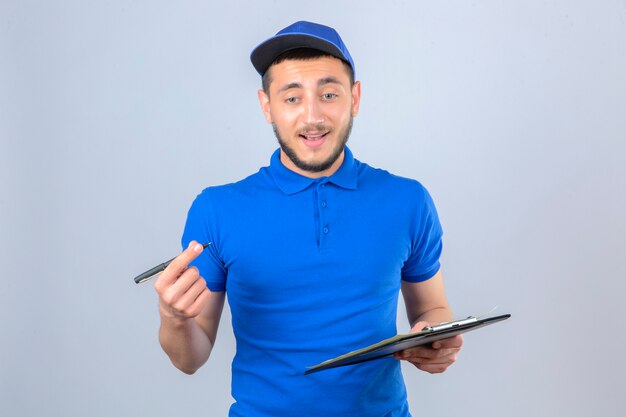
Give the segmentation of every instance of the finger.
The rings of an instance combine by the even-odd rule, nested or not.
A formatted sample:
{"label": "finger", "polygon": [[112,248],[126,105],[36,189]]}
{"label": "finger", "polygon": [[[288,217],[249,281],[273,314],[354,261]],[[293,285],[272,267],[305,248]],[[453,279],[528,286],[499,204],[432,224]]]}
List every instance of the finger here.
{"label": "finger", "polygon": [[158,292],[165,304],[172,306],[176,305],[184,295],[200,277],[198,269],[192,266],[188,268],[172,283],[170,285],[163,288]]}
{"label": "finger", "polygon": [[460,350],[460,348],[448,348],[434,349],[427,347],[413,347],[415,348],[406,349],[400,352],[398,352],[396,358],[399,359],[408,359],[412,358],[431,359],[439,358],[458,353]]}
{"label": "finger", "polygon": [[414,364],[427,365],[449,365],[457,361],[457,354],[452,354],[442,357],[429,359],[427,358],[409,358],[405,360]]}
{"label": "finger", "polygon": [[434,355],[427,357],[421,356],[409,356],[409,358],[416,357],[426,360],[434,360],[432,361],[444,360],[449,357],[454,356],[455,356],[459,353],[460,349],[461,348],[453,348],[449,349],[442,349],[436,350],[434,351]]}
{"label": "finger", "polygon": [[433,342],[432,346],[434,349],[449,348],[460,348],[463,344],[463,338],[460,334],[456,336],[452,337]]}
{"label": "finger", "polygon": [[195,241],[191,241],[187,249],[186,249],[178,256],[172,260],[165,270],[161,273],[159,278],[160,284],[166,286],[175,282],[193,260],[203,251],[203,247]]}
{"label": "finger", "polygon": [[180,275],[177,280],[173,282],[167,290],[168,292],[170,291],[174,294],[178,294],[178,298],[188,291],[191,286],[197,281],[200,276],[199,270],[194,266],[192,266],[185,269]]}
{"label": "finger", "polygon": [[410,357],[432,358],[437,356],[437,351],[429,347],[423,346],[417,346],[419,347],[414,347],[397,352],[398,359],[406,359]]}
{"label": "finger", "polygon": [[181,312],[185,312],[196,300],[203,291],[207,289],[206,282],[202,277],[198,277],[198,278],[179,299],[174,305],[175,309]]}
{"label": "finger", "polygon": [[[181,305],[174,309],[177,315],[187,318],[193,318],[199,315],[204,308],[209,302],[211,293],[209,289],[207,288],[205,283],[199,283],[193,287],[194,295],[189,294],[184,295],[186,298],[183,305],[181,300]],[[193,299],[194,296],[197,298]]]}
{"label": "finger", "polygon": [[457,361],[457,353],[453,353],[442,357],[429,359],[427,358],[409,358],[405,360],[413,364],[421,369],[425,367],[449,366]]}
{"label": "finger", "polygon": [[437,374],[445,372],[452,364],[414,364],[417,368],[423,371],[433,374]]}
{"label": "finger", "polygon": [[203,290],[198,296],[192,305],[188,309],[188,313],[193,317],[198,316],[208,303],[210,299],[211,293],[210,289],[205,285]]}

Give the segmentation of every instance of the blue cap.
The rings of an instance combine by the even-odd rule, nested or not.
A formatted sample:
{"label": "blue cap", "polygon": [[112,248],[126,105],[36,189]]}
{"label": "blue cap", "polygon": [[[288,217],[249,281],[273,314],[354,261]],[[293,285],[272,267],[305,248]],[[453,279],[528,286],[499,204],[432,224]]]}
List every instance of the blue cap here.
{"label": "blue cap", "polygon": [[346,62],[351,66],[353,73],[355,73],[355,67],[351,56],[341,38],[336,30],[330,27],[315,23],[304,21],[299,21],[281,30],[274,36],[268,39],[256,47],[252,52],[250,58],[254,67],[260,75],[263,75],[278,56],[287,51],[299,48],[309,48],[318,50],[336,57]]}

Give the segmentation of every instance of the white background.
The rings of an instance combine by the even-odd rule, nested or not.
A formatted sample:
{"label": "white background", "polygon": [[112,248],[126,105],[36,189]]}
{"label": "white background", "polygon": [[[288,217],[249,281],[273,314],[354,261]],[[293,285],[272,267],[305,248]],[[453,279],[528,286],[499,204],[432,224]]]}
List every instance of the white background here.
{"label": "white background", "polygon": [[[258,107],[255,93],[261,83],[247,56],[258,43],[294,21],[306,19],[336,27],[351,51],[363,88],[361,114],[357,117],[349,145],[359,160],[423,182],[434,196],[445,231],[443,265],[449,298],[458,318],[487,311],[495,305],[514,316],[508,321],[468,335],[458,362],[446,374],[434,376],[404,368],[413,416],[619,416],[624,409],[624,308],[626,237],[626,3],[622,1],[316,1],[56,1],[0,0],[0,402],[3,416],[225,416],[230,403],[230,366],[235,346],[226,310],[213,356],[192,378],[173,368],[159,347],[156,295],[150,285],[135,286],[133,276],[175,255],[189,204],[204,187],[238,180],[266,165],[277,144]],[[409,331],[400,309],[398,331]]]}

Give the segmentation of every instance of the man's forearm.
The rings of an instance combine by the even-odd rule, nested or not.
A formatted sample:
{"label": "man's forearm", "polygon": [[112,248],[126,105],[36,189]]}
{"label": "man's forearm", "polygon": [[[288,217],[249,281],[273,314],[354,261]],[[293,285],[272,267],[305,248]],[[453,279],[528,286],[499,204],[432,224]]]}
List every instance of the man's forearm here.
{"label": "man's forearm", "polygon": [[419,316],[411,323],[411,327],[415,326],[418,322],[423,321],[427,322],[431,325],[435,325],[440,323],[445,322],[451,321],[453,317],[451,309],[448,307],[439,307],[425,312]]}
{"label": "man's forearm", "polygon": [[194,318],[182,319],[174,318],[170,318],[161,314],[161,325],[159,333],[159,340],[162,347],[174,365],[183,372],[189,374],[195,373],[207,360],[212,349],[213,344],[207,335]]}
{"label": "man's forearm", "polygon": [[413,331],[420,331],[414,327],[421,321],[425,321],[430,325],[433,325],[452,320],[452,312],[447,303],[441,270],[439,270],[434,276],[425,281],[414,283],[403,281],[401,286],[407,312],[407,316]]}

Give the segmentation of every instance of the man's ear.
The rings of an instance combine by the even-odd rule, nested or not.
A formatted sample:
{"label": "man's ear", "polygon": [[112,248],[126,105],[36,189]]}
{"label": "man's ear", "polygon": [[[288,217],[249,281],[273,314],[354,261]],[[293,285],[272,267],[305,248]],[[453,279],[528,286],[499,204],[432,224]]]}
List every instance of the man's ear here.
{"label": "man's ear", "polygon": [[267,122],[271,124],[273,122],[272,119],[270,109],[270,101],[269,96],[263,89],[259,89],[258,92],[258,99],[265,118]]}
{"label": "man's ear", "polygon": [[361,85],[360,81],[357,81],[353,84],[351,93],[352,97],[352,106],[351,113],[352,117],[354,117],[358,115],[360,103],[361,89]]}

